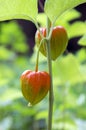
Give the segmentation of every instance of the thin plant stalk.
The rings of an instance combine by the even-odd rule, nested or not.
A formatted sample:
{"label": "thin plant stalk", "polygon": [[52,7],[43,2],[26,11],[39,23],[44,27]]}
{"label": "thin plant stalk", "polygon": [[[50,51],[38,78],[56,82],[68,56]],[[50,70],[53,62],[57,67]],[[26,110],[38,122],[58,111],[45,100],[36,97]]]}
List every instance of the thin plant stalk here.
{"label": "thin plant stalk", "polygon": [[43,38],[40,43],[39,46],[37,53],[36,64],[35,71],[38,71],[38,67],[39,59],[39,54],[40,48],[44,41],[46,42],[46,38]]}
{"label": "thin plant stalk", "polygon": [[53,108],[53,81],[52,76],[53,78],[52,73],[52,65],[51,54],[50,43],[50,39],[52,32],[53,25],[52,27],[51,24],[51,23],[49,19],[47,17],[47,34],[46,38],[44,38],[41,32],[37,23],[36,22],[36,26],[39,31],[42,38],[43,38],[41,42],[40,43],[38,50],[36,64],[36,69],[35,67],[36,72],[38,69],[38,65],[39,55],[39,51],[41,46],[44,41],[46,42],[47,57],[49,71],[50,77],[50,82],[49,97],[49,106],[48,121],[48,125],[47,130],[52,130],[52,122]]}
{"label": "thin plant stalk", "polygon": [[[50,79],[51,83],[50,82],[51,86],[50,84],[49,96],[49,107],[48,120],[48,130],[52,130],[52,122],[53,108],[53,85],[52,72],[52,67],[51,54],[50,43],[50,39],[48,39],[47,42],[46,46],[47,50],[47,58],[49,71],[50,77],[51,81]],[[47,18],[47,37],[49,35],[51,24],[50,20]]]}

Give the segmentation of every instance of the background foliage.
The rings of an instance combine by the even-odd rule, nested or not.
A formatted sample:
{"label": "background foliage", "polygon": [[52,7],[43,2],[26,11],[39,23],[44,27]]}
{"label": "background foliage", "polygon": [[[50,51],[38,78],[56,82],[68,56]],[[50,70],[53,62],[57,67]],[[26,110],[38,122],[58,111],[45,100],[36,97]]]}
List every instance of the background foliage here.
{"label": "background foliage", "polygon": [[[34,47],[34,51],[32,55],[28,55],[29,50],[30,51],[29,47],[30,43],[28,45],[27,43],[27,39],[25,34],[20,26],[17,21],[18,20],[10,20],[12,21],[4,22],[0,22],[0,129],[3,130],[46,130],[47,115],[49,114],[47,113],[48,107],[48,97],[47,95],[45,99],[35,106],[31,107],[27,107],[28,103],[23,97],[21,91],[20,80],[20,76],[23,71],[27,69],[29,69],[34,70],[35,66],[35,62],[37,51],[36,52],[36,47]],[[69,40],[75,37],[80,37],[79,41],[76,43],[80,45],[81,49],[80,49],[73,54],[67,51],[54,62],[53,63],[53,71],[54,93],[54,103],[53,126],[53,130],[58,130],[56,129],[63,130],[85,130],[86,128],[86,23],[83,21],[76,20],[74,19],[78,19],[81,15],[78,11],[74,10],[70,10],[69,12],[63,15],[56,21],[56,25],[61,25],[65,27],[68,33],[69,39]],[[42,70],[46,70],[47,72],[47,65],[46,58],[42,55],[40,53],[40,60],[39,69]],[[42,13],[37,16],[37,19],[40,24],[40,25],[45,26],[45,15],[46,14]],[[69,22],[73,20],[75,20],[71,25]],[[47,2],[46,5],[47,7]]]}

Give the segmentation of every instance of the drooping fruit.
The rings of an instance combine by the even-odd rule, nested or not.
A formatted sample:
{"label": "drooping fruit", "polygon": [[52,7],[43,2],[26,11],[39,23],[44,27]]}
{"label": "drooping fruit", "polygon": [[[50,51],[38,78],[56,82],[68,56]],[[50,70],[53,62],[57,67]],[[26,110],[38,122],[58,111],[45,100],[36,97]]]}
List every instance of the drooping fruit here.
{"label": "drooping fruit", "polygon": [[[60,26],[56,26],[58,27],[54,27],[52,31],[51,39],[50,40],[51,54],[51,59],[54,60],[64,52],[67,46],[68,42],[68,36],[66,31],[64,27]],[[35,35],[35,41],[38,47],[39,47],[40,42],[42,39],[41,35],[40,34],[39,30],[38,29]],[[43,42],[43,43],[40,48],[40,52],[45,56],[47,56],[46,43],[47,42]],[[40,28],[41,33],[45,38],[46,36],[46,28]]]}
{"label": "drooping fruit", "polygon": [[34,105],[41,101],[46,95],[47,94],[50,87],[50,76],[47,72],[41,71],[37,71],[37,72],[35,71],[27,70],[23,72],[21,76],[21,86],[23,95],[25,98],[25,99],[29,101],[31,105]]}

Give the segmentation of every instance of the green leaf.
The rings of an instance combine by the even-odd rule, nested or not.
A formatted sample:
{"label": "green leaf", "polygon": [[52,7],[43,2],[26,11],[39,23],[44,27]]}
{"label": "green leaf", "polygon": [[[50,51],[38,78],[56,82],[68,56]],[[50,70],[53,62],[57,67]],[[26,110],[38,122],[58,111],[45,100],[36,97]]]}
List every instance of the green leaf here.
{"label": "green leaf", "polygon": [[46,26],[46,17],[45,13],[39,13],[37,16],[37,21],[42,25],[40,26],[44,26],[42,27]]}
{"label": "green leaf", "polygon": [[86,52],[85,48],[80,49],[77,53],[77,58],[78,58],[80,62],[84,63],[86,60]]}
{"label": "green leaf", "polygon": [[62,130],[63,128],[63,126],[65,126],[65,129],[68,130],[76,130],[77,129],[76,125],[72,124],[68,122],[67,122],[64,124],[64,122],[59,122],[61,123],[56,122],[56,124],[54,121],[53,126],[53,130]]}
{"label": "green leaf", "polygon": [[64,23],[69,24],[69,21],[76,19],[77,19],[81,16],[80,12],[76,11],[78,10],[72,9],[70,11],[66,12],[66,14],[61,15],[59,18],[58,20],[57,18],[56,25],[63,25],[66,24]]}
{"label": "green leaf", "polygon": [[61,84],[68,83],[74,84],[82,82],[85,80],[84,74],[82,72],[80,68],[80,65],[77,59],[74,55],[70,54],[68,56],[64,57],[58,59],[57,62],[56,61],[53,65],[54,69],[53,68],[54,77],[56,75],[57,76],[56,79],[54,78],[56,81],[58,76],[59,85],[61,82]]}
{"label": "green leaf", "polygon": [[3,93],[2,94],[0,100],[0,102],[9,101],[15,100],[16,99],[22,97],[22,93],[18,90],[16,89],[10,88]]}
{"label": "green leaf", "polygon": [[[86,33],[78,42],[79,45],[86,46]],[[86,29],[86,28],[85,27],[85,29]]]}
{"label": "green leaf", "polygon": [[37,113],[36,118],[36,120],[42,119],[43,117],[43,119],[46,118],[47,118],[48,114],[46,110],[44,110],[39,113]]}
{"label": "green leaf", "polygon": [[[56,21],[55,26],[57,25],[61,25],[64,26],[70,23],[68,23],[68,22],[75,19],[79,18],[81,16],[80,12],[76,11],[78,10],[72,9],[65,14],[60,17],[58,17],[60,18]],[[44,13],[39,13],[37,16],[37,20],[40,25],[44,27],[45,25],[46,27],[46,14]]]}
{"label": "green leaf", "polygon": [[81,36],[86,33],[86,23],[84,22],[78,21],[74,23],[69,25],[67,32],[68,32],[69,38],[71,38]]}
{"label": "green leaf", "polygon": [[37,0],[32,1],[34,0],[22,0],[24,1],[18,0],[0,0],[0,21],[12,19],[25,19],[33,21],[36,19],[37,13],[38,12],[37,5]]}
{"label": "green leaf", "polygon": [[50,19],[51,21],[55,21],[58,17],[68,10],[73,8],[79,5],[80,4],[85,3],[86,1],[86,0],[46,0],[45,5],[45,9],[44,7],[45,12]]}
{"label": "green leaf", "polygon": [[11,59],[15,58],[15,53],[14,53],[11,51],[10,51],[4,47],[2,45],[0,48],[0,60],[13,60]]}

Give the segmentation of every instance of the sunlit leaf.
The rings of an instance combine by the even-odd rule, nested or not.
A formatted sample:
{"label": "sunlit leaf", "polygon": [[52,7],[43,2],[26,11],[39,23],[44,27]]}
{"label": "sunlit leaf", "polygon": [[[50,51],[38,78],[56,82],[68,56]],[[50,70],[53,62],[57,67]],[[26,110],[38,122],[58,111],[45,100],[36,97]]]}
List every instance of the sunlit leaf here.
{"label": "sunlit leaf", "polygon": [[53,123],[53,130],[55,130],[59,129],[59,130],[64,128],[65,125],[65,129],[68,130],[76,130],[78,128],[76,126],[70,123],[66,122],[67,123],[59,122],[61,123],[55,122],[57,123]]}
{"label": "sunlit leaf", "polygon": [[23,52],[23,53],[27,51],[28,50],[29,52],[29,45],[26,44],[26,37],[24,33],[21,28],[16,21],[11,21],[7,23],[2,23],[1,26],[0,41],[2,45],[7,46],[9,45],[11,49],[19,53]]}
{"label": "sunlit leaf", "polygon": [[81,48],[83,49],[80,49],[77,53],[78,58],[80,62],[85,62],[86,58],[86,52],[85,48]]}
{"label": "sunlit leaf", "polygon": [[46,17],[45,13],[39,13],[37,16],[37,20],[39,23],[40,24],[42,25],[40,26],[46,26]]}
{"label": "sunlit leaf", "polygon": [[[86,33],[78,42],[79,45],[86,46]],[[85,27],[85,29],[86,29],[86,28]]]}
{"label": "sunlit leaf", "polygon": [[[78,10],[72,9],[68,11],[67,10],[66,14],[61,15],[59,19],[57,19],[57,24],[59,22],[59,23],[65,21],[69,21],[79,18],[81,16],[80,12],[76,11]],[[60,22],[58,21],[60,20]]]}
{"label": "sunlit leaf", "polygon": [[[55,25],[63,25],[68,22],[75,19],[80,17],[80,12],[77,11],[73,9],[67,12],[67,13],[63,15],[56,21]],[[42,26],[46,26],[46,14],[44,13],[39,13],[37,16],[37,20],[41,25]]]}
{"label": "sunlit leaf", "polygon": [[15,58],[15,53],[14,53],[11,51],[10,51],[7,49],[3,47],[0,47],[0,60],[13,60],[11,59]]}
{"label": "sunlit leaf", "polygon": [[32,1],[34,0],[23,0],[25,1],[17,0],[0,0],[0,21],[12,19],[25,19],[33,21],[36,19],[37,13],[37,9],[38,11],[37,6],[37,0]]}
{"label": "sunlit leaf", "polygon": [[81,36],[86,33],[86,23],[84,22],[80,22],[78,21],[72,24],[69,25],[71,26],[69,26],[67,31],[69,36],[69,38],[71,38]]}
{"label": "sunlit leaf", "polygon": [[83,75],[80,69],[80,65],[78,61],[74,55],[70,54],[68,56],[58,59],[56,63],[54,63],[53,67],[54,65],[54,71],[53,69],[55,75],[56,74],[57,75],[56,79],[57,78],[60,83],[61,81],[61,85],[63,83],[69,83],[74,84],[72,83],[82,82],[84,79]]}
{"label": "sunlit leaf", "polygon": [[19,90],[10,88],[3,93],[2,94],[0,97],[0,102],[5,102],[3,101],[7,102],[5,101],[11,101],[18,98],[22,97],[22,94]]}
{"label": "sunlit leaf", "polygon": [[42,119],[43,117],[43,119],[47,118],[48,114],[46,110],[44,111],[45,110],[42,111],[36,115],[36,119],[39,120],[37,119]]}
{"label": "sunlit leaf", "polygon": [[45,7],[45,12],[50,19],[52,21],[56,20],[58,17],[68,10],[77,6],[81,4],[86,2],[86,0],[46,0]]}

